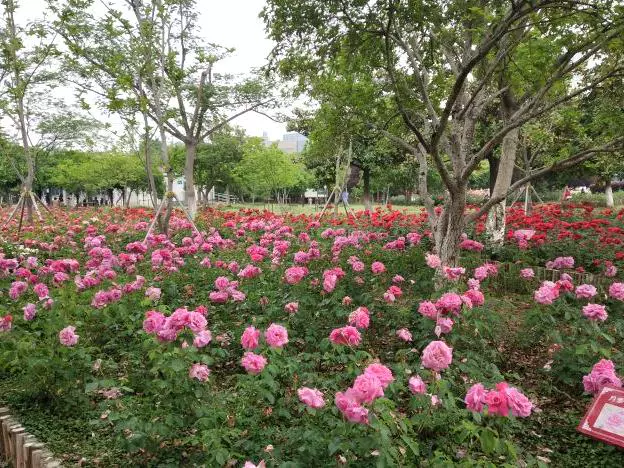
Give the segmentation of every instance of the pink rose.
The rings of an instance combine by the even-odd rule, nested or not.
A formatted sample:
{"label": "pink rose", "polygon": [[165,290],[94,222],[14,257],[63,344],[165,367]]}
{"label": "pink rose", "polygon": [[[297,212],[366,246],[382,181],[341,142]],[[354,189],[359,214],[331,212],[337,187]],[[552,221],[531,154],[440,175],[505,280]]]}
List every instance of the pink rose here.
{"label": "pink rose", "polygon": [[210,369],[205,365],[196,363],[191,366],[189,373],[189,377],[197,380],[201,382],[204,382],[208,380],[210,372]]}
{"label": "pink rose", "polygon": [[[458,315],[461,310],[462,304],[463,304],[462,297],[455,293],[445,293],[437,300],[435,304],[437,309],[442,313],[452,313]],[[472,290],[470,291],[476,292],[480,292]]]}
{"label": "pink rose", "polygon": [[322,393],[319,389],[304,387],[300,387],[297,392],[300,401],[312,408],[316,409],[321,408],[325,405],[325,401]]}
{"label": "pink rose", "polygon": [[507,384],[503,382],[496,385],[496,390],[488,391],[483,402],[488,405],[488,415],[498,415],[506,417],[509,415],[509,410],[508,399],[506,394]]}
{"label": "pink rose", "polygon": [[248,373],[256,375],[262,372],[268,361],[263,356],[255,354],[251,352],[246,352],[241,360],[242,365]]}
{"label": "pink rose", "polygon": [[280,325],[276,324],[271,324],[267,329],[264,334],[265,339],[268,345],[273,348],[280,348],[288,343],[288,333],[286,328]]}
{"label": "pink rose", "polygon": [[366,307],[360,306],[353,312],[349,315],[348,322],[349,324],[361,329],[365,329],[369,327],[370,319],[369,312]]}
{"label": "pink rose", "polygon": [[424,382],[421,377],[417,375],[418,376],[414,376],[409,379],[408,384],[410,391],[414,394],[425,394],[427,390],[426,384]]}
{"label": "pink rose", "polygon": [[452,348],[448,347],[443,341],[431,341],[425,348],[422,353],[421,360],[424,367],[438,372],[449,367],[452,361]]}
{"label": "pink rose", "polygon": [[606,310],[606,306],[598,304],[590,303],[582,307],[583,315],[591,320],[605,321],[609,317]]}
{"label": "pink rose", "polygon": [[389,368],[381,364],[377,363],[374,363],[366,367],[363,374],[367,374],[374,375],[380,381],[383,388],[385,389],[394,379],[392,372]]}
{"label": "pink rose", "polygon": [[397,337],[398,337],[404,341],[409,342],[411,342],[413,338],[411,333],[408,329],[404,328],[397,330],[396,333]]}
{"label": "pink rose", "polygon": [[241,337],[241,344],[244,349],[248,350],[252,350],[258,347],[259,343],[260,331],[252,326],[248,326],[244,331]]}
{"label": "pink rose", "polygon": [[75,326],[68,326],[59,332],[59,340],[62,345],[69,347],[71,347],[77,344],[80,335],[75,334]]}
{"label": "pink rose", "polygon": [[217,278],[216,279],[214,283],[216,289],[220,291],[226,290],[230,284],[230,280],[226,277],[221,276]]}
{"label": "pink rose", "polygon": [[293,314],[297,312],[299,308],[299,303],[297,302],[290,302],[286,304],[284,308],[287,313]]}
{"label": "pink rose", "polygon": [[206,330],[201,330],[195,335],[194,339],[193,344],[196,348],[200,348],[204,347],[210,343],[212,339],[212,336],[210,331]]}
{"label": "pink rose", "polygon": [[427,267],[428,266],[431,268],[436,269],[440,267],[441,265],[441,261],[440,257],[434,254],[426,253],[425,255]]}
{"label": "pink rose", "polygon": [[418,311],[420,314],[428,318],[435,320],[438,315],[438,311],[436,305],[430,301],[424,301],[419,304]]}
{"label": "pink rose", "polygon": [[229,297],[229,293],[226,291],[213,291],[209,293],[209,298],[212,302],[217,303],[226,303]]}
{"label": "pink rose", "polygon": [[506,388],[506,394],[513,416],[520,417],[526,417],[530,416],[533,406],[529,399],[517,389],[513,387]]}
{"label": "pink rose", "polygon": [[338,278],[337,275],[333,274],[329,274],[324,276],[323,283],[323,288],[326,292],[330,293],[331,292],[335,289],[337,282]]}
{"label": "pink rose", "polygon": [[622,301],[624,301],[624,283],[620,283],[616,282],[610,285],[609,290],[609,296],[615,299]]}
{"label": "pink rose", "polygon": [[23,310],[24,314],[24,320],[29,321],[33,320],[35,318],[36,314],[36,305],[31,303],[29,303],[24,306]]}
{"label": "pink rose", "polygon": [[533,269],[531,268],[525,268],[520,270],[520,274],[521,278],[526,279],[530,279],[534,277],[535,275],[535,273]]}
{"label": "pink rose", "polygon": [[152,334],[156,333],[162,329],[165,323],[166,318],[162,313],[155,311],[147,311],[145,315],[146,319],[143,321],[143,328],[146,333]]}
{"label": "pink rose", "polygon": [[329,338],[332,343],[337,345],[341,345],[356,346],[360,344],[361,340],[361,336],[359,332],[356,327],[350,326],[345,326],[345,327],[334,329],[330,334]]}
{"label": "pink rose", "polygon": [[588,284],[583,284],[576,287],[575,293],[577,298],[580,299],[580,298],[589,299],[593,297],[597,294],[597,290],[595,286]]}
{"label": "pink rose", "polygon": [[3,317],[0,317],[0,332],[7,332],[11,330],[13,317],[11,317],[13,316],[9,314]]}
{"label": "pink rose", "polygon": [[386,269],[385,265],[382,262],[376,261],[372,263],[371,267],[371,271],[375,274],[379,274],[384,273]]}
{"label": "pink rose", "polygon": [[41,300],[48,297],[49,293],[48,287],[44,284],[42,283],[38,283],[34,286],[33,290],[37,295],[40,300]]}
{"label": "pink rose", "polygon": [[465,403],[468,410],[475,412],[481,412],[483,408],[484,401],[487,393],[484,387],[481,383],[477,383],[472,386],[468,391],[464,400]]}
{"label": "pink rose", "polygon": [[355,380],[353,387],[354,395],[356,399],[360,404],[365,403],[372,403],[376,398],[384,396],[383,387],[380,380],[374,375],[365,373],[358,376]]}
{"label": "pink rose", "polygon": [[200,332],[206,328],[207,322],[206,318],[202,314],[198,312],[192,311],[188,315],[187,327],[191,330],[196,334]]}
{"label": "pink rose", "polygon": [[440,327],[439,328],[439,330],[441,334],[445,334],[450,333],[454,324],[453,320],[449,318],[443,318],[441,317],[437,319],[436,324],[436,328]]}

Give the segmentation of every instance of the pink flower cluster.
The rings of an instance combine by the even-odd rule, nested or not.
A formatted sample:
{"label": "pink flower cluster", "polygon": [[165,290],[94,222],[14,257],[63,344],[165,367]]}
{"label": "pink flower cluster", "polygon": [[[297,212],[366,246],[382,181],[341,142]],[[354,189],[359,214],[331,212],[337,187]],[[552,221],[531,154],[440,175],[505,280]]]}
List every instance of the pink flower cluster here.
{"label": "pink flower cluster", "polygon": [[574,267],[575,261],[573,257],[569,256],[563,257],[558,257],[551,261],[546,262],[545,266],[549,269],[568,269]]}
{"label": "pink flower cluster", "polygon": [[318,409],[324,407],[326,403],[325,402],[323,393],[319,390],[315,388],[302,387],[297,390],[298,396],[301,402],[314,409]]}
{"label": "pink flower cluster", "polygon": [[609,385],[617,387],[622,387],[622,380],[617,375],[615,371],[615,364],[610,360],[602,359],[594,365],[590,373],[582,378],[585,392],[593,394],[597,394],[605,385]]}
{"label": "pink flower cluster", "polygon": [[368,424],[368,418],[369,410],[362,405],[369,404],[378,398],[384,396],[384,391],[387,387],[394,379],[391,370],[382,364],[371,364],[365,369],[363,374],[359,375],[355,380],[353,386],[349,388],[344,392],[338,392],[335,397],[335,403],[338,408],[346,419],[351,422],[363,424]]}
{"label": "pink flower cluster", "polygon": [[485,264],[476,268],[474,274],[474,278],[480,281],[482,281],[491,276],[495,276],[498,272],[498,268],[495,264],[491,263],[485,263]]}
{"label": "pink flower cluster", "polygon": [[206,382],[208,379],[211,372],[207,365],[196,363],[191,366],[189,373],[189,377],[197,380],[201,382]]}
{"label": "pink flower cluster", "polygon": [[477,252],[481,252],[484,248],[483,244],[477,241],[469,239],[464,239],[460,244],[460,248],[461,248],[465,250]]}
{"label": "pink flower cluster", "polygon": [[360,344],[361,340],[361,335],[357,328],[353,326],[345,326],[345,327],[333,329],[329,335],[329,339],[333,344],[337,345],[356,346]]}
{"label": "pink flower cluster", "polygon": [[348,319],[348,323],[360,329],[368,329],[370,322],[370,313],[368,309],[364,306],[360,306],[354,311],[350,314]]}
{"label": "pink flower cluster", "polygon": [[399,287],[395,285],[391,285],[386,291],[383,296],[384,300],[389,303],[392,303],[396,301],[396,299],[401,297],[403,293],[402,289]]}
{"label": "pink flower cluster", "polygon": [[549,281],[544,281],[539,288],[539,289],[534,292],[534,300],[540,304],[547,305],[551,304],[560,296],[559,287],[556,283]]}
{"label": "pink flower cluster", "polygon": [[435,254],[427,253],[426,252],[425,257],[427,266],[431,268],[436,269],[440,267],[441,265],[441,260],[439,256]]}
{"label": "pink flower cluster", "polygon": [[475,412],[482,412],[485,406],[489,416],[497,415],[507,417],[511,414],[517,417],[529,417],[532,411],[533,405],[527,397],[515,387],[511,387],[505,382],[500,382],[491,390],[486,390],[482,384],[478,383],[472,386],[468,391],[464,401],[468,410]]}
{"label": "pink flower cluster", "polygon": [[7,332],[11,330],[12,326],[12,322],[13,318],[12,315],[9,314],[2,317],[0,317],[0,332]]}
{"label": "pink flower cluster", "polygon": [[61,344],[67,347],[71,347],[77,344],[79,337],[75,332],[75,326],[67,326],[59,332],[59,340]]}
{"label": "pink flower cluster", "polygon": [[465,272],[465,268],[461,267],[452,267],[444,266],[443,269],[443,273],[446,279],[450,280],[451,281],[455,281],[459,279]]}
{"label": "pink flower cluster", "polygon": [[210,332],[206,329],[207,325],[207,321],[204,315],[207,309],[198,307],[195,311],[190,311],[185,308],[178,308],[168,317],[160,312],[153,310],[146,312],[143,324],[143,328],[146,333],[155,335],[161,341],[170,342],[175,341],[180,333],[185,329],[189,329],[194,335],[194,345],[199,348],[207,345],[212,339]]}
{"label": "pink flower cluster", "polygon": [[294,266],[289,268],[285,272],[285,280],[288,284],[293,285],[299,283],[308,273],[308,268],[299,266]]}
{"label": "pink flower cluster", "polygon": [[244,293],[238,290],[238,281],[230,281],[227,277],[219,276],[214,283],[216,291],[211,291],[209,295],[210,300],[215,303],[225,303],[230,299],[236,302],[241,302],[245,300],[246,296]]}
{"label": "pink flower cluster", "polygon": [[624,283],[615,282],[610,285],[608,292],[610,297],[621,301],[624,301]]}
{"label": "pink flower cluster", "polygon": [[591,320],[598,321],[604,321],[608,318],[608,314],[606,310],[606,306],[594,303],[590,303],[585,305],[582,309],[583,315],[587,318]]}

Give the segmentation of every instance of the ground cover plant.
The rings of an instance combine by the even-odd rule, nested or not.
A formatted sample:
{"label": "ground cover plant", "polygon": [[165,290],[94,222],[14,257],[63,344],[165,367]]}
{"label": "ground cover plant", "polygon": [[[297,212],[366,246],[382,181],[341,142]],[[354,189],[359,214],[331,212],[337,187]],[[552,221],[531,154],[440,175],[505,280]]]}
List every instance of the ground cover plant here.
{"label": "ground cover plant", "polygon": [[[619,466],[623,457],[616,449],[575,434],[575,427],[592,396],[603,384],[622,385],[624,321],[624,251],[624,212],[573,204],[564,205],[538,205],[530,216],[513,207],[508,210],[509,233],[503,249],[488,253],[483,244],[484,218],[463,236],[460,266],[446,266],[434,255],[425,212],[386,209],[339,218],[274,213],[255,210],[225,211],[209,209],[198,214],[197,229],[178,212],[172,219],[170,237],[153,232],[146,236],[152,212],[141,209],[87,209],[55,213],[56,219],[26,227],[18,240],[15,222],[2,229],[0,263],[0,400],[16,409],[29,429],[42,438],[68,464],[162,466],[469,466]],[[553,281],[544,281],[535,270],[543,265],[558,271]],[[582,284],[578,272],[592,273],[592,284]]]}

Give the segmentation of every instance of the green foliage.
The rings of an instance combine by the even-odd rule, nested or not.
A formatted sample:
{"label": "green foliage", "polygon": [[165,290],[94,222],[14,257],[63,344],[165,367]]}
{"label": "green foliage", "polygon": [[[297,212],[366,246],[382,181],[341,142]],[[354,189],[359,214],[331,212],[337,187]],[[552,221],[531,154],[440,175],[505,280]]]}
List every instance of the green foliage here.
{"label": "green foliage", "polygon": [[275,195],[278,191],[289,189],[297,185],[304,176],[303,168],[295,162],[292,156],[282,151],[275,145],[265,146],[261,138],[248,138],[243,147],[243,155],[241,160],[236,166],[233,173],[234,179],[246,192],[255,196],[265,197]]}
{"label": "green foliage", "polygon": [[[101,191],[114,188],[130,188],[136,190],[146,190],[148,186],[144,166],[136,156],[111,153],[84,153],[74,152],[67,155],[55,163],[47,175],[47,179],[50,185],[63,188],[72,193],[78,193],[82,191],[91,194]],[[162,175],[160,175],[160,185],[162,188]]]}

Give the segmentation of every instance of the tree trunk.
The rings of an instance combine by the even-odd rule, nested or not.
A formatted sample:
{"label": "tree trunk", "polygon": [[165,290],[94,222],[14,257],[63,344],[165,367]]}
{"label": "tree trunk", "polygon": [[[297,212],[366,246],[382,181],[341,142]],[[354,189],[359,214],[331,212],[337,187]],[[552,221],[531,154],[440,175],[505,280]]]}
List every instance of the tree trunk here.
{"label": "tree trunk", "polygon": [[[497,197],[507,192],[511,186],[518,143],[519,129],[514,129],[507,134],[503,140],[502,145],[502,152],[499,164],[495,185],[492,193],[492,197]],[[504,199],[489,211],[486,223],[486,238],[491,247],[497,248],[501,247],[504,241],[506,217],[505,215],[506,205],[506,200]]]}
{"label": "tree trunk", "polygon": [[[508,191],[512,181],[514,172],[516,156],[519,139],[519,127],[512,130],[503,138],[501,148],[501,155],[496,173],[496,179],[493,190],[491,188],[491,197],[498,197],[503,195]],[[486,223],[486,239],[490,246],[496,249],[501,247],[504,241],[506,222],[505,216],[506,200],[504,199],[489,211]],[[511,91],[504,92],[501,99],[503,119],[506,122],[510,119],[517,106]]]}
{"label": "tree trunk", "polygon": [[608,178],[605,182],[605,188],[606,206],[610,208],[614,208],[614,201],[612,185],[611,178]]}
{"label": "tree trunk", "polygon": [[17,6],[14,1],[9,1],[5,6],[5,10],[7,17],[6,22],[11,46],[8,52],[13,75],[13,91],[18,119],[19,129],[22,142],[23,150],[27,166],[27,173],[26,177],[23,181],[23,191],[24,202],[26,205],[27,219],[28,223],[32,224],[33,218],[33,212],[32,199],[30,195],[34,180],[34,163],[30,149],[27,126],[26,124],[24,100],[26,89],[28,84],[24,79],[22,75],[21,62],[18,61],[17,48],[20,47],[21,42],[17,36],[17,31],[14,17],[14,13]]}
{"label": "tree trunk", "polygon": [[371,195],[370,190],[370,169],[366,167],[363,170],[363,198],[365,210],[369,212],[372,211]]}
{"label": "tree trunk", "polygon": [[197,149],[197,141],[191,141],[185,143],[186,156],[184,172],[185,180],[185,200],[188,212],[191,218],[194,219],[197,212],[197,204],[194,181],[194,165]]}
{"label": "tree trunk", "polygon": [[466,203],[466,193],[467,187],[463,185],[458,187],[456,193],[450,194],[445,204],[443,213],[439,216],[437,230],[435,234],[436,250],[444,266],[457,266],[459,258],[459,246],[465,226],[465,218],[464,214]]}
{"label": "tree trunk", "polygon": [[144,124],[144,153],[146,172],[148,179],[149,186],[150,196],[154,209],[157,209],[158,205],[158,199],[154,177],[153,170],[153,166],[152,162],[151,153],[149,150],[149,130],[148,117],[146,112],[143,112]]}
{"label": "tree trunk", "polygon": [[487,155],[487,159],[489,164],[489,193],[490,197],[492,196],[497,177],[498,170],[499,166],[499,159],[491,152]]}

